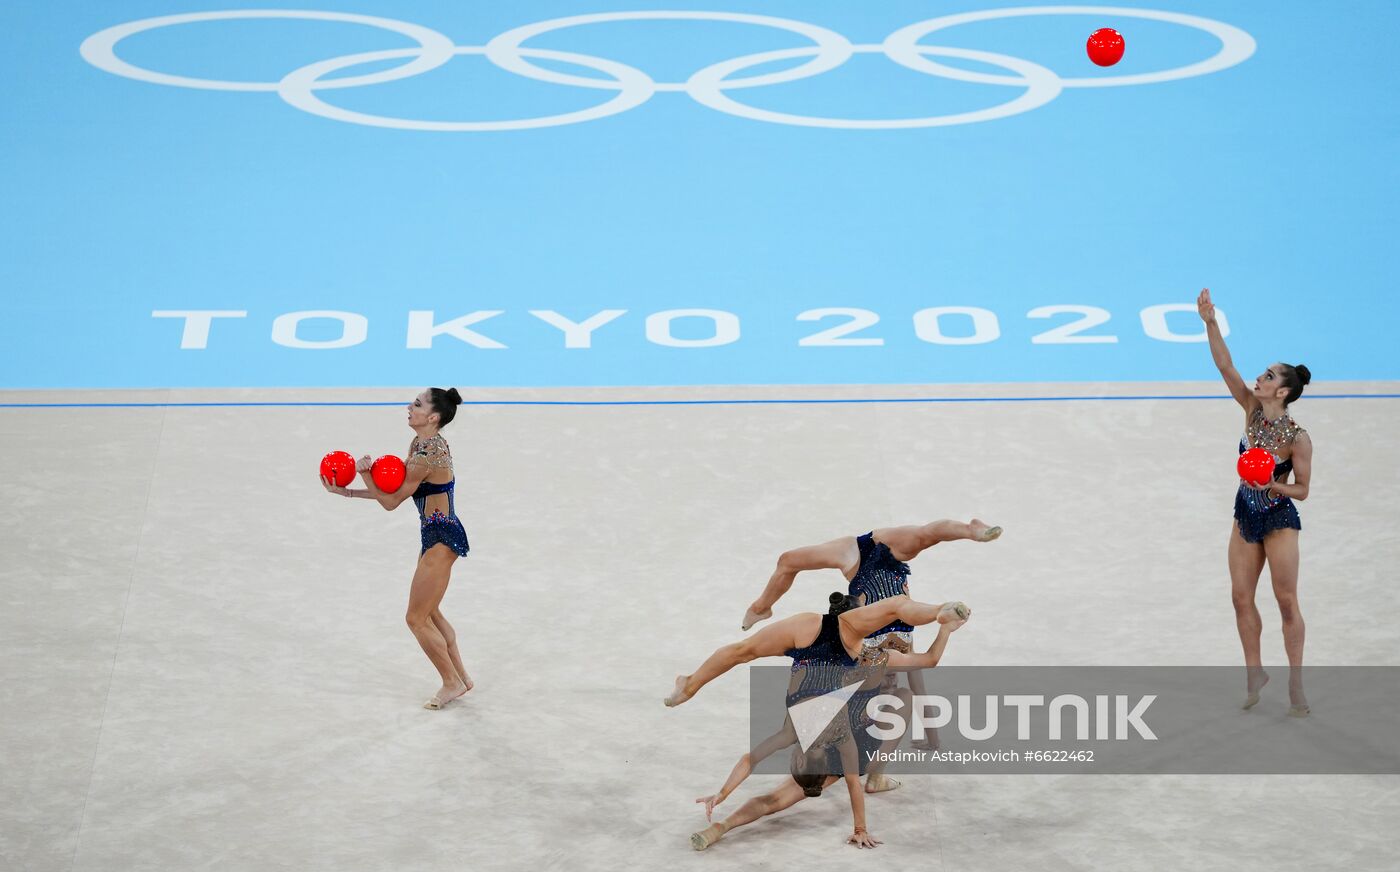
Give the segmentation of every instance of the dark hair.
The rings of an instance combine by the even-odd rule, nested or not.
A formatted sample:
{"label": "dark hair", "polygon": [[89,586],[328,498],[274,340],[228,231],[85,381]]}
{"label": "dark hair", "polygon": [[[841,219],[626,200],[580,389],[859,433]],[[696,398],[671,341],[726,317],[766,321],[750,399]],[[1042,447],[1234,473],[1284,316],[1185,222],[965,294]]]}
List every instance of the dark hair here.
{"label": "dark hair", "polygon": [[433,411],[439,415],[438,429],[444,427],[452,421],[455,416],[456,407],[462,403],[462,398],[455,387],[445,390],[434,387],[428,389],[430,396],[430,401]]}
{"label": "dark hair", "polygon": [[829,597],[829,614],[834,615],[839,615],[858,606],[855,598],[840,592],[832,592]]}
{"label": "dark hair", "polygon": [[827,779],[830,775],[826,747],[817,747],[802,751],[798,748],[794,748],[790,762],[790,773],[795,782],[802,788],[806,797],[817,797],[821,795]]}
{"label": "dark hair", "polygon": [[1304,388],[1311,380],[1310,370],[1303,364],[1292,365],[1280,364],[1280,370],[1283,383],[1288,389],[1288,394],[1284,401],[1285,406],[1289,405],[1301,396]]}

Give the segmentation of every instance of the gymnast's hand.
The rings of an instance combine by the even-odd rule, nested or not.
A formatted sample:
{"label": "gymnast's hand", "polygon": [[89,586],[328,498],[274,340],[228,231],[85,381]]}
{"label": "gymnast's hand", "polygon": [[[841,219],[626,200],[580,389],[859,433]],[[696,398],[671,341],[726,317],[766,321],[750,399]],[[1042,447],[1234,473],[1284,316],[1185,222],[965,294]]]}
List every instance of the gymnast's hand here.
{"label": "gymnast's hand", "polygon": [[326,490],[330,493],[348,497],[350,494],[347,488],[336,486],[332,479],[326,476],[320,476],[321,481]]}
{"label": "gymnast's hand", "polygon": [[1262,485],[1259,485],[1241,478],[1241,482],[1245,488],[1253,491],[1262,493],[1266,497],[1272,498],[1271,490],[1278,481],[1272,480]]}
{"label": "gymnast's hand", "polygon": [[1197,301],[1198,311],[1200,316],[1205,323],[1214,323],[1216,320],[1215,308],[1211,299],[1209,289],[1202,289]]}
{"label": "gymnast's hand", "polygon": [[707,822],[711,821],[714,807],[722,802],[724,797],[720,794],[714,794],[707,796],[701,797],[696,800],[697,803],[704,803]]}
{"label": "gymnast's hand", "polygon": [[883,842],[874,838],[863,828],[859,828],[847,839],[847,844],[853,844],[860,848],[874,848]]}
{"label": "gymnast's hand", "polygon": [[356,467],[357,471],[362,474],[369,474],[372,469],[373,461],[370,455],[365,455],[358,460]]}

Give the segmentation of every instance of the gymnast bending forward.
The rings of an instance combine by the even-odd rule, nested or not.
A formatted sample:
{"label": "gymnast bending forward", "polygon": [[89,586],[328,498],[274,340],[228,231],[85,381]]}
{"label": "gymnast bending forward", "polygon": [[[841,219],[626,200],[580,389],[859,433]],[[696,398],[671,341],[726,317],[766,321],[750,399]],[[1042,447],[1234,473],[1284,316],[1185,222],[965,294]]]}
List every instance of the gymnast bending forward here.
{"label": "gymnast bending forward", "polygon": [[[961,603],[930,606],[909,602],[905,613],[914,625],[938,620],[941,625],[936,640],[926,652],[912,654],[866,645],[854,659],[843,641],[843,617],[875,606],[820,617],[822,628],[810,644],[787,650],[794,659],[794,677],[786,699],[789,711],[799,702],[861,681],[861,686],[820,737],[804,752],[794,749],[789,778],[773,791],[751,799],[725,820],[713,823],[691,836],[692,847],[703,851],[733,829],[788,808],[807,797],[819,796],[824,788],[840,780],[846,781],[855,827],[847,842],[863,848],[881,844],[866,829],[864,797],[883,765],[876,751],[891,751],[902,737],[896,736],[881,743],[870,731],[873,723],[866,706],[884,687],[887,673],[936,667],[952,633],[963,625],[971,612]],[[740,759],[719,793],[696,801],[705,804],[708,821],[715,806],[731,793],[763,758],[798,741],[789,713],[782,729]],[[903,710],[909,708],[909,692],[900,687],[893,692]],[[878,614],[857,615],[853,628],[858,633],[862,621],[878,619]],[[863,790],[859,778],[868,772],[870,779]],[[778,629],[784,621],[757,635]],[[786,621],[797,621],[808,616],[799,615]]]}

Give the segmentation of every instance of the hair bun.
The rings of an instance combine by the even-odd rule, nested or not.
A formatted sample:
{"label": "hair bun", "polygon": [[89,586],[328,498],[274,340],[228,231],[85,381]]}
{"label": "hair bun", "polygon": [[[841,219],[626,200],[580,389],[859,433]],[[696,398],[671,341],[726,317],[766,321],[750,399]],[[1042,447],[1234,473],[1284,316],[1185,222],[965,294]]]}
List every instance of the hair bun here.
{"label": "hair bun", "polygon": [[1308,368],[1302,364],[1295,365],[1295,370],[1302,385],[1308,385],[1311,380],[1311,374]]}
{"label": "hair bun", "polygon": [[447,398],[456,405],[460,405],[463,401],[461,396],[457,389],[454,387],[447,390]]}

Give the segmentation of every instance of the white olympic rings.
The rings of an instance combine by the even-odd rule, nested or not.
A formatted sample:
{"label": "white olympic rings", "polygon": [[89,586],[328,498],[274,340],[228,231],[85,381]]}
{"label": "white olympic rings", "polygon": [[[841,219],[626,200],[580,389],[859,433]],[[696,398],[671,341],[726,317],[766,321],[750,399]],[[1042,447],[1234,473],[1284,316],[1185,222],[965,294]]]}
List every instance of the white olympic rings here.
{"label": "white olympic rings", "polygon": [[[1253,37],[1235,26],[1197,16],[1139,8],[1088,6],[1042,6],[984,10],[936,17],[900,28],[876,44],[854,44],[841,34],[813,24],[765,15],[716,11],[626,11],[569,16],[517,27],[493,37],[484,46],[458,46],[447,36],[420,25],[366,15],[310,10],[229,10],[186,13],[132,21],[93,34],[80,45],[81,56],[93,66],[119,76],[176,87],[237,91],[273,91],[295,108],[333,120],[392,129],[438,131],[504,131],[568,125],[619,114],[649,101],[656,92],[683,92],[702,105],[734,116],[786,125],[848,129],[899,129],[947,126],[993,120],[1025,112],[1050,102],[1066,88],[1110,87],[1164,82],[1217,72],[1247,60],[1257,48]],[[290,19],[340,22],[371,26],[408,37],[418,46],[346,55],[304,65],[275,82],[237,81],[185,77],[137,67],[116,56],[116,44],[135,34],[181,24],[232,19]],[[1120,16],[1168,22],[1205,31],[1220,40],[1221,48],[1207,60],[1159,72],[1091,78],[1065,78],[1032,61],[984,51],[921,44],[919,40],[932,33],[975,21],[1042,15]],[[582,110],[530,118],[492,121],[427,121],[368,114],[342,108],[322,100],[317,91],[378,84],[415,76],[440,67],[460,55],[480,55],[499,68],[530,79],[564,86],[618,92],[609,100]],[[857,54],[883,54],[894,63],[923,74],[965,82],[1025,88],[1016,98],[991,108],[940,116],[886,119],[851,119],[796,115],[762,109],[734,100],[727,91],[793,82],[834,70]],[[524,46],[528,40],[560,30],[610,21],[698,20],[748,24],[786,31],[810,39],[810,46],[756,53],[712,64],[681,82],[659,82],[633,66],[591,55]],[[405,63],[367,74],[327,79],[326,75],[359,65],[404,58]],[[1007,70],[1011,75],[979,72],[941,64],[934,57],[968,59]],[[534,64],[535,58],[596,70],[607,78],[572,75]],[[752,76],[730,76],[766,63],[809,58],[794,67]]]}

